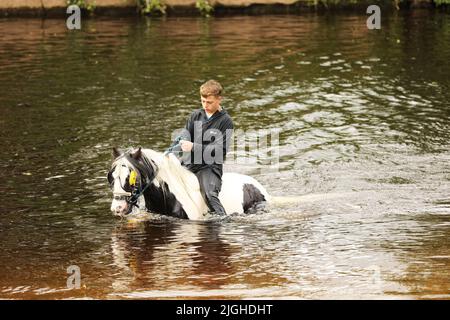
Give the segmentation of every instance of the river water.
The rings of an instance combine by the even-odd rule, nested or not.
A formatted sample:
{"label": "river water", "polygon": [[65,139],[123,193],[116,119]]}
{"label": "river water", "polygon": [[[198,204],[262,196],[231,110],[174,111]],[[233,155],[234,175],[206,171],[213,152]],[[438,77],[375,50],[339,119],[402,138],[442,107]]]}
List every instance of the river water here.
{"label": "river water", "polygon": [[[196,18],[108,19],[83,20],[81,31],[67,31],[64,20],[0,19],[0,141],[2,149],[0,161],[0,298],[15,299],[95,298],[100,299],[230,298],[361,299],[409,298],[430,299],[450,299],[450,14],[416,10],[382,17],[382,30],[367,30],[365,13],[220,17],[207,20]],[[119,221],[109,211],[111,196],[105,176],[111,163],[111,147],[142,146],[162,151],[169,145],[172,132],[182,126],[192,110],[199,107],[198,86],[209,78],[217,78],[225,87],[224,105],[232,116],[236,127],[250,136],[261,129],[279,132],[278,145],[259,150],[277,149],[278,168],[269,168],[263,156],[245,165],[230,161],[224,170],[248,174],[259,180],[273,196],[296,197],[296,201],[273,204],[260,214],[233,217],[229,222],[198,222],[167,219],[153,215],[144,221]],[[81,269],[81,288],[67,288],[67,267],[75,265]],[[230,159],[240,152],[255,156],[255,149],[231,150]]]}

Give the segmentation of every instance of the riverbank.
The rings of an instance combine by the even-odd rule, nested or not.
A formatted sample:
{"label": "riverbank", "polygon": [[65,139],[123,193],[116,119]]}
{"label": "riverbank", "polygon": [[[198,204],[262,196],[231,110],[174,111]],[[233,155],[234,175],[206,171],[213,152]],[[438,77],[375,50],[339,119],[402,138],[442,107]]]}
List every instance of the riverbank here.
{"label": "riverbank", "polygon": [[[67,16],[66,9],[69,3],[77,3],[83,10],[85,14],[100,16],[126,16],[144,14],[191,15],[208,14],[220,15],[229,14],[253,14],[294,13],[312,11],[341,10],[361,10],[374,3],[369,0],[356,1],[352,0],[337,0],[333,1],[323,0],[152,0],[152,5],[146,4],[146,0],[70,0],[2,0],[0,4],[0,17],[60,17]],[[450,0],[383,0],[376,3],[384,9],[392,10],[400,9],[449,7],[441,2],[450,2]]]}

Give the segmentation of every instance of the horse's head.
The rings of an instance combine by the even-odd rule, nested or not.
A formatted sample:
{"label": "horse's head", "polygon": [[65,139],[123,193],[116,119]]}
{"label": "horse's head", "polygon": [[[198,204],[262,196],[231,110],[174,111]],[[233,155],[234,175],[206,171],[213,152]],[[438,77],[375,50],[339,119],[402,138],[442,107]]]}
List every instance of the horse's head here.
{"label": "horse's head", "polygon": [[107,177],[113,194],[113,200],[111,206],[111,210],[114,215],[122,217],[138,211],[139,200],[143,198],[143,193],[147,187],[151,184],[156,175],[156,165],[143,154],[140,148],[133,152],[129,151],[122,153],[113,147],[113,155],[115,159],[109,172]]}

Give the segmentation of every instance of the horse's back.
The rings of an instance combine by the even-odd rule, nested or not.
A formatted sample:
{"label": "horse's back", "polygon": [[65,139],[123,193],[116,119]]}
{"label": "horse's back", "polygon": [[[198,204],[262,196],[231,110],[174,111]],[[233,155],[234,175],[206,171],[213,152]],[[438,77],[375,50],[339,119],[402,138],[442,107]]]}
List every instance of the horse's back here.
{"label": "horse's back", "polygon": [[[162,153],[149,149],[145,149],[144,152],[155,164],[158,168],[158,178],[167,183],[169,189],[180,203],[189,219],[196,220],[201,220],[204,214],[208,209],[200,192],[200,187],[196,175],[181,165],[178,158],[174,154],[163,155]],[[264,187],[255,179],[246,175],[235,173],[224,173],[222,177],[222,186],[219,198],[227,214],[239,213],[243,213],[257,204],[263,202],[268,202],[270,198],[268,193]]]}
{"label": "horse's back", "polygon": [[235,173],[224,173],[222,177],[222,187],[219,198],[227,213],[227,214],[236,213],[243,213],[257,204],[265,201],[269,201],[270,197],[265,188],[255,179],[246,175]]}

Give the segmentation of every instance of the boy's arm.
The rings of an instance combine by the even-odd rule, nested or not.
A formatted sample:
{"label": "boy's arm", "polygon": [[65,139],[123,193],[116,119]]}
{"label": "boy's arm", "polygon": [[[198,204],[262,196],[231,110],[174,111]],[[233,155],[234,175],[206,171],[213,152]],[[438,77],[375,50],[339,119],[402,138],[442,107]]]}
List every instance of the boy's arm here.
{"label": "boy's arm", "polygon": [[229,150],[229,149],[231,142],[232,137],[234,130],[234,126],[233,122],[230,117],[230,120],[226,127],[224,136],[223,145],[223,149],[224,161],[226,156],[226,155]]}

